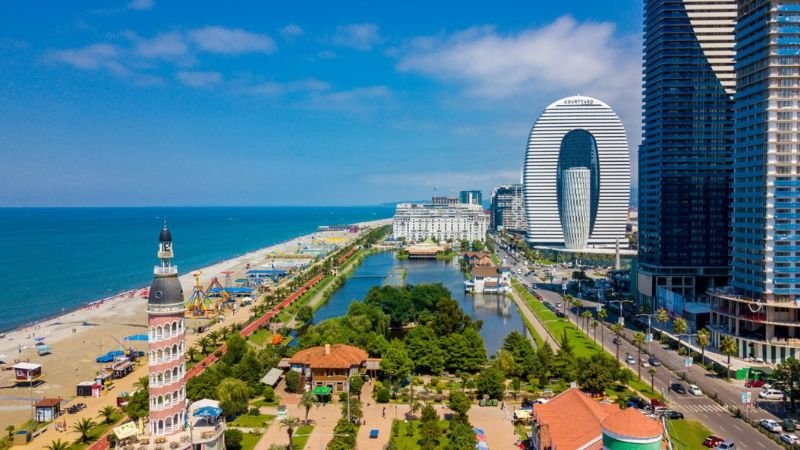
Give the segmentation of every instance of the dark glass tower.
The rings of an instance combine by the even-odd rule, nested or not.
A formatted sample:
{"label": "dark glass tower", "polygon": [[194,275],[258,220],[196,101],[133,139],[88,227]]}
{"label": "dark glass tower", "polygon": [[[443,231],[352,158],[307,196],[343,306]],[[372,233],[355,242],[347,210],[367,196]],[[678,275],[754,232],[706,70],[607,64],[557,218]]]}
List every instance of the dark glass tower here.
{"label": "dark glass tower", "polygon": [[733,64],[736,0],[646,0],[644,4],[643,139],[639,153],[639,273],[638,286],[641,302],[656,306],[659,288],[676,293],[687,299],[704,300],[708,289],[726,284],[729,262],[728,242],[730,219],[729,205],[732,167],[734,70]]}

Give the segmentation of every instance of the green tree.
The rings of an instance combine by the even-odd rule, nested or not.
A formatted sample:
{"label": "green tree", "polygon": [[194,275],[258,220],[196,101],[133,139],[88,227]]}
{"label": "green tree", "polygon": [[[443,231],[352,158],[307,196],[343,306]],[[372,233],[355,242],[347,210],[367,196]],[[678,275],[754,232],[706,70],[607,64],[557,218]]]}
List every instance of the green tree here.
{"label": "green tree", "polygon": [[380,362],[380,369],[391,381],[396,382],[410,373],[413,367],[413,363],[407,353],[404,345],[400,340],[394,339],[390,343]]}
{"label": "green tree", "polygon": [[641,357],[642,347],[646,340],[646,336],[641,332],[637,332],[633,334],[632,339],[633,344],[637,347],[637,359],[636,363],[637,367],[637,375],[641,380]]}
{"label": "green tree", "polygon": [[299,309],[296,315],[296,320],[303,324],[310,322],[313,318],[314,313],[312,308],[308,305],[302,305]]}
{"label": "green tree", "polygon": [[242,447],[243,435],[242,431],[234,428],[235,429],[227,429],[226,428],[224,438],[226,450],[240,450]]}
{"label": "green tree", "polygon": [[241,380],[233,378],[226,378],[221,381],[216,390],[217,398],[220,402],[220,406],[223,410],[226,416],[230,416],[238,414],[247,409],[249,400],[249,396],[250,390],[245,382]]}
{"label": "green tree", "polygon": [[257,392],[261,384],[260,380],[263,375],[264,369],[256,356],[255,352],[253,350],[249,350],[234,367],[232,373],[233,377],[245,381],[250,388],[255,392]]}
{"label": "green tree", "polygon": [[194,362],[198,352],[196,347],[192,346],[187,349],[186,353],[186,357],[188,361],[193,363]]}
{"label": "green tree", "polygon": [[92,429],[96,424],[95,422],[88,418],[83,418],[76,422],[72,427],[74,431],[80,434],[79,441],[84,444],[91,442],[90,433]]}
{"label": "green tree", "polygon": [[594,341],[597,343],[596,332],[598,326],[600,325],[597,319],[592,319],[590,325],[592,329],[592,333]]}
{"label": "green tree", "polygon": [[727,356],[728,373],[730,372],[731,356],[738,354],[738,346],[736,341],[733,337],[729,336],[724,336],[720,343],[720,350],[722,354]]}
{"label": "green tree", "polygon": [[387,403],[390,401],[391,397],[391,393],[389,389],[385,387],[382,387],[377,390],[376,395],[376,401],[379,403]]}
{"label": "green tree", "polygon": [[589,321],[591,320],[593,316],[590,310],[585,310],[581,313],[581,317],[585,320],[583,320],[584,324],[584,329],[587,334],[588,334]]}
{"label": "green tree", "polygon": [[790,401],[791,409],[795,411],[795,406],[798,396],[800,396],[800,361],[793,357],[789,357],[784,362],[779,364],[774,372],[774,376],[777,381],[781,382],[784,386],[785,397],[788,397]]}
{"label": "green tree", "polygon": [[652,392],[655,392],[654,383],[654,378],[657,372],[655,368],[651,367],[648,370],[648,374],[650,375],[651,381],[651,388]]}
{"label": "green tree", "polygon": [[356,448],[356,440],[357,428],[352,422],[343,417],[339,419],[334,429],[334,436],[327,446],[327,450],[350,450]]}
{"label": "green tree", "polygon": [[311,408],[318,405],[318,400],[315,394],[310,391],[306,391],[301,397],[299,401],[298,405],[305,409],[305,422],[308,423],[308,416],[310,412]]}
{"label": "green tree", "polygon": [[7,431],[9,439],[10,438],[12,438],[15,430],[15,426],[13,425],[9,425],[4,429]]}
{"label": "green tree", "polygon": [[[350,407],[349,410],[350,418],[361,419],[363,415],[361,402],[354,396],[349,396],[349,403]],[[348,400],[346,397],[342,402],[341,408],[343,417],[347,417],[348,413]]]}
{"label": "green tree", "polygon": [[360,401],[361,391],[363,387],[364,383],[363,378],[359,375],[354,375],[349,378],[349,390],[351,395],[355,395]]}
{"label": "green tree", "polygon": [[125,408],[126,413],[131,419],[136,420],[140,418],[146,418],[149,414],[149,400],[148,391],[145,389],[139,389],[129,398],[127,406]]}
{"label": "green tree", "polygon": [[208,348],[212,346],[213,344],[212,340],[210,339],[208,335],[201,337],[197,343],[201,348],[201,352],[205,355],[209,354]]}
{"label": "green tree", "polygon": [[474,449],[477,443],[476,435],[469,423],[465,420],[455,420],[450,423],[449,442],[446,448],[448,450],[457,450]]}
{"label": "green tree", "polygon": [[48,450],[67,450],[70,446],[71,445],[67,442],[62,441],[61,439],[58,439],[50,442],[52,443],[44,447]]}
{"label": "green tree", "polygon": [[298,393],[300,390],[300,376],[298,372],[294,370],[290,370],[285,374],[286,390],[289,392],[294,393]]}
{"label": "green tree", "polygon": [[422,409],[421,416],[420,434],[421,438],[419,443],[424,450],[435,450],[439,443],[439,438],[441,434],[441,430],[438,425],[439,418],[434,407],[430,404],[426,404]]}
{"label": "green tree", "polygon": [[616,338],[616,358],[619,362],[620,355],[619,357],[619,352],[622,339],[622,334],[624,330],[624,326],[618,322],[613,325],[611,329],[614,334]]}
{"label": "green tree", "polygon": [[590,359],[584,358],[578,358],[577,363],[577,380],[582,388],[593,393],[601,393],[612,387],[615,381],[621,378],[620,367],[618,362],[604,352],[599,352],[592,355]]}
{"label": "green tree", "polygon": [[468,397],[462,391],[450,391],[448,401],[448,406],[456,415],[459,420],[465,421],[469,420],[467,414],[471,406],[471,403]]}
{"label": "green tree", "polygon": [[513,354],[509,351],[501,348],[497,353],[494,361],[493,366],[498,368],[505,376],[510,377],[519,374],[519,367]]}
{"label": "green tree", "polygon": [[660,308],[657,312],[655,318],[656,322],[660,324],[661,338],[663,342],[664,336],[664,328],[665,324],[669,321],[669,315],[666,309]]}
{"label": "green tree", "polygon": [[233,366],[239,363],[245,355],[248,349],[248,345],[242,336],[237,333],[231,333],[226,342],[227,352],[222,356],[221,360],[227,364]]}
{"label": "green tree", "polygon": [[433,328],[429,326],[417,326],[408,332],[404,340],[408,354],[414,364],[415,371],[420,372],[426,372],[436,375],[440,374],[444,371],[445,363],[445,354],[439,342],[439,338]]}
{"label": "green tree", "polygon": [[208,337],[211,342],[211,346],[215,346],[219,343],[221,336],[220,332],[216,330],[213,330],[208,333]]}
{"label": "green tree", "polygon": [[268,403],[272,403],[275,399],[275,391],[273,387],[268,385],[264,389],[263,393],[264,401]]}
{"label": "green tree", "polygon": [[705,365],[705,360],[704,355],[705,349],[710,343],[710,333],[708,329],[704,328],[697,331],[697,343],[701,350],[701,363]]}
{"label": "green tree", "polygon": [[289,439],[289,444],[287,449],[291,450],[294,446],[293,445],[293,436],[295,431],[301,424],[301,422],[297,417],[288,416],[280,420],[280,425],[282,428],[286,428]]}
{"label": "green tree", "polygon": [[673,326],[673,332],[677,335],[678,339],[678,350],[680,351],[682,343],[682,336],[687,333],[688,329],[688,325],[686,321],[681,316],[674,321]]}
{"label": "green tree", "polygon": [[602,308],[598,313],[598,319],[601,323],[601,343],[604,343],[604,339],[605,321],[608,315],[606,308]]}
{"label": "green tree", "polygon": [[485,394],[494,399],[502,399],[505,388],[505,375],[499,368],[492,366],[483,370],[482,370],[478,376],[476,383],[478,389],[481,394]]}
{"label": "green tree", "polygon": [[104,424],[111,424],[113,421],[113,417],[118,410],[114,407],[109,405],[102,408],[99,412],[98,417],[104,417]]}

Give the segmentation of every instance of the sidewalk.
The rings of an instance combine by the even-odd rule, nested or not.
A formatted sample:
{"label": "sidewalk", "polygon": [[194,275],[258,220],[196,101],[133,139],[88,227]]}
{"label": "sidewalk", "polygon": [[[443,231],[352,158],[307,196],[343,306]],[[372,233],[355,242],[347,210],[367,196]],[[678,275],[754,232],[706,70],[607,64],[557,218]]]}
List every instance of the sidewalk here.
{"label": "sidewalk", "polygon": [[517,293],[512,286],[511,293],[511,297],[517,305],[520,311],[530,324],[533,326],[534,330],[545,342],[550,344],[554,351],[557,351],[560,347],[558,342],[540,320],[533,312],[530,307]]}

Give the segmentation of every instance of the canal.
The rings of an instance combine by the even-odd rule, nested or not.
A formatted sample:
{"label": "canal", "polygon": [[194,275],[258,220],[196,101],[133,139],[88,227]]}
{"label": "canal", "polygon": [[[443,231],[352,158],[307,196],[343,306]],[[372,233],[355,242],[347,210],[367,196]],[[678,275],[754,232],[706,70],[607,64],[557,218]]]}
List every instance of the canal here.
{"label": "canal", "polygon": [[361,301],[371,287],[383,285],[387,275],[394,270],[407,269],[406,284],[441,283],[451,291],[453,298],[457,300],[464,312],[474,319],[484,322],[480,332],[485,342],[487,353],[491,355],[501,348],[504,337],[513,330],[527,335],[527,331],[513,301],[503,296],[494,295],[468,294],[464,292],[464,278],[457,261],[447,262],[431,260],[397,260],[392,252],[383,252],[368,256],[352,275],[315,314],[314,323],[331,318],[345,315],[352,301]]}

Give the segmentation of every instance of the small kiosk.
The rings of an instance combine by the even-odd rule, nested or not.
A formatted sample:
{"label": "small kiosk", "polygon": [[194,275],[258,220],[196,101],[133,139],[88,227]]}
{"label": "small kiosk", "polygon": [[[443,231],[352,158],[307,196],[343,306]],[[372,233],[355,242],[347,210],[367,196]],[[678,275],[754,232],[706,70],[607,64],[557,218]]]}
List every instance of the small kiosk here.
{"label": "small kiosk", "polygon": [[35,383],[42,380],[42,365],[28,362],[20,362],[11,367],[15,370],[15,380],[17,384],[28,383]]}
{"label": "small kiosk", "polygon": [[35,403],[35,418],[36,422],[48,422],[54,420],[60,414],[61,398],[43,398]]}

